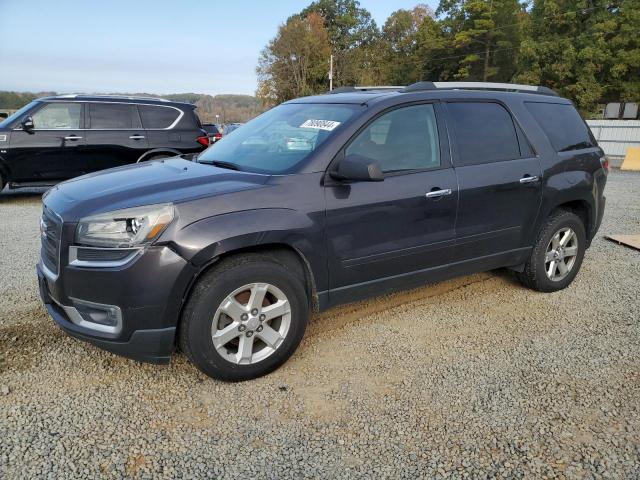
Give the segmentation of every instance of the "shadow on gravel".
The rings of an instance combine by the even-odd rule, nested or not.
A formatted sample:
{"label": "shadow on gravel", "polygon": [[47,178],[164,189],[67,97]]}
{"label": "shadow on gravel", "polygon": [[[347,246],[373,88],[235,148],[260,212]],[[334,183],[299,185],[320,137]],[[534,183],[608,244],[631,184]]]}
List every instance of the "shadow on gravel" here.
{"label": "shadow on gravel", "polygon": [[[313,314],[305,337],[309,338],[319,334],[325,335],[330,331],[342,329],[350,323],[404,305],[420,301],[489,280],[496,276],[496,271],[489,273],[484,273],[461,277],[417,288],[412,290],[395,293],[345,305],[337,306],[318,314]],[[370,317],[371,322],[376,320]]]}

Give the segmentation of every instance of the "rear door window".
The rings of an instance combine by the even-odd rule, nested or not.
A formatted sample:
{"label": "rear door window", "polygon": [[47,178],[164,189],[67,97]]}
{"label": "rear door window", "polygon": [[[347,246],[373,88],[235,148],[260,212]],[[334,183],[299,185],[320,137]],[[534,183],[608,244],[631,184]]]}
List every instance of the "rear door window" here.
{"label": "rear door window", "polygon": [[595,145],[591,134],[587,126],[573,106],[568,104],[525,102],[526,107],[538,123],[549,139],[553,147],[557,152],[561,152],[593,147]]}
{"label": "rear door window", "polygon": [[90,129],[130,129],[138,127],[135,117],[135,106],[131,104],[105,103],[90,103],[89,107]]}
{"label": "rear door window", "polygon": [[398,108],[379,117],[365,128],[346,149],[345,155],[358,155],[367,157],[377,161],[382,171],[386,173],[427,169],[440,167],[440,153],[437,124],[433,105],[428,104]]}
{"label": "rear door window", "polygon": [[82,107],[81,103],[56,103],[49,103],[32,115],[34,126],[37,129],[80,129]]}
{"label": "rear door window", "polygon": [[520,150],[516,128],[509,112],[500,104],[488,102],[452,102],[447,105],[452,120],[458,149],[458,162],[461,166],[472,165],[522,158]]}
{"label": "rear door window", "polygon": [[180,114],[180,111],[172,107],[168,107],[149,105],[138,105],[138,107],[142,120],[143,127],[147,129],[165,129],[170,127],[177,119]]}

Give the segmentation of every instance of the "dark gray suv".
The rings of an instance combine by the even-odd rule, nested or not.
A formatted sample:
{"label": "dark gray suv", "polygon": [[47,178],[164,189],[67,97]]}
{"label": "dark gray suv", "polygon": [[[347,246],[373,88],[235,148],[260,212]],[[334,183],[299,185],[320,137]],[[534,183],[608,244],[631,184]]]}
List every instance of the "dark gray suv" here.
{"label": "dark gray suv", "polygon": [[546,292],[561,290],[573,281],[603,217],[607,165],[602,152],[572,104],[545,88],[522,85],[421,82],[402,89],[342,89],[336,93],[293,100],[270,110],[216,143],[192,162],[177,158],[148,162],[87,175],[53,187],[44,197],[41,258],[37,268],[42,298],[54,320],[68,333],[111,351],[142,361],[166,363],[176,347],[180,348],[205,374],[225,380],[245,380],[271,372],[292,355],[303,336],[310,311],[464,274],[503,267],[512,269],[527,287]]}

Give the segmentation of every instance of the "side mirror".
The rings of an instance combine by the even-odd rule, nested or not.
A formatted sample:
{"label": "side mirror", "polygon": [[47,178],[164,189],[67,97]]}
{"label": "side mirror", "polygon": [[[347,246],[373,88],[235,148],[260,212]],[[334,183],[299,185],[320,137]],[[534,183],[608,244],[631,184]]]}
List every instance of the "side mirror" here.
{"label": "side mirror", "polygon": [[337,169],[329,173],[331,177],[338,180],[355,181],[368,181],[375,182],[384,180],[384,174],[375,160],[361,155],[354,154],[346,156],[338,162]]}
{"label": "side mirror", "polygon": [[33,120],[31,116],[28,115],[23,118],[21,122],[21,126],[24,131],[29,131],[33,129],[34,129],[34,125]]}

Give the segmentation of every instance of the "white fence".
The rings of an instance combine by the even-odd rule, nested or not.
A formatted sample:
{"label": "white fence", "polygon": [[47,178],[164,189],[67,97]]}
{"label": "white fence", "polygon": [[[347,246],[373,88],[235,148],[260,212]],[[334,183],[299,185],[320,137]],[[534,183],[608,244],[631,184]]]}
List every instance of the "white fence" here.
{"label": "white fence", "polygon": [[609,157],[616,157],[621,160],[625,155],[628,147],[640,147],[640,120],[586,120],[599,145]]}

